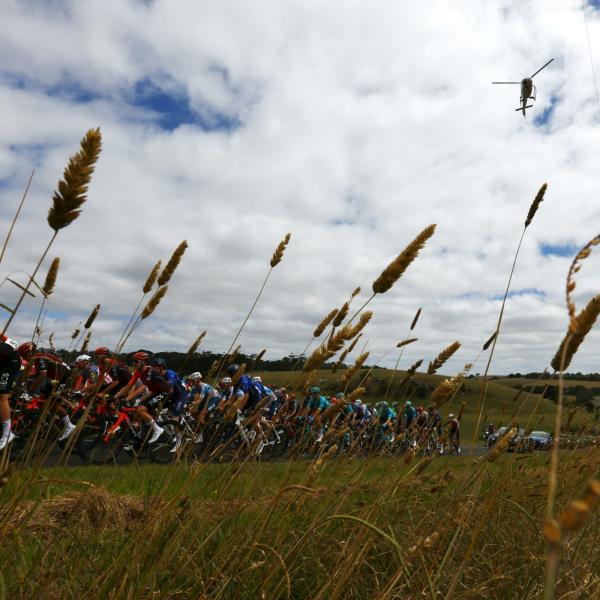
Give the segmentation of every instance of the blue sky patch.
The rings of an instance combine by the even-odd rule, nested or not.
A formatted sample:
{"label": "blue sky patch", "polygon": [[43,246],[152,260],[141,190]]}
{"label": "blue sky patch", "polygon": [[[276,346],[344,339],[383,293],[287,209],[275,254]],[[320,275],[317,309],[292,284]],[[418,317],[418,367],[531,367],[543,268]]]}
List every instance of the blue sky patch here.
{"label": "blue sky patch", "polygon": [[535,117],[533,121],[534,125],[538,127],[542,127],[548,124],[552,118],[554,113],[555,109],[559,102],[559,98],[555,95],[551,96],[549,105],[539,114]]}
{"label": "blue sky patch", "polygon": [[[544,291],[537,288],[522,288],[524,289],[509,291],[507,298],[519,297],[526,296],[531,296],[544,297],[547,295]],[[492,299],[496,301],[502,301],[504,296],[502,293],[498,295],[494,295]]]}
{"label": "blue sky patch", "polygon": [[571,257],[575,255],[578,250],[578,248],[575,244],[571,243],[565,244],[553,244],[541,242],[539,246],[540,251],[543,256],[548,256]]}
{"label": "blue sky patch", "polygon": [[[109,93],[100,93],[67,76],[59,81],[49,85],[35,80],[22,73],[0,70],[0,83],[15,89],[36,91],[51,97],[61,98],[76,103],[87,103],[101,99],[123,101],[132,106],[149,110],[154,114],[154,120],[163,129],[171,131],[182,125],[188,124],[196,126],[207,132],[219,131],[232,132],[241,127],[242,123],[238,116],[225,113],[207,105],[201,106],[198,111],[191,107],[189,95],[184,87],[167,77],[168,85],[162,86],[147,78],[136,81],[130,90],[125,90],[122,98],[115,98]],[[230,89],[235,90],[235,86],[232,81],[227,70],[211,67],[211,72],[220,77]]]}

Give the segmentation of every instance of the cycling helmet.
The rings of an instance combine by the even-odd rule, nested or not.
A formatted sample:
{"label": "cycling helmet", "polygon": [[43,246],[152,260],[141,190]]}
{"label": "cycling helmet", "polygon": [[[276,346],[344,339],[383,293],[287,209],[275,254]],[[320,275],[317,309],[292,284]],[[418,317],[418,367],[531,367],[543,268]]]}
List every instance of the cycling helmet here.
{"label": "cycling helmet", "polygon": [[318,386],[315,386],[311,387],[310,390],[309,390],[311,394],[320,394],[321,391],[319,387]]}
{"label": "cycling helmet", "polygon": [[225,385],[231,385],[232,383],[232,379],[229,377],[224,377],[220,380],[220,384]]}
{"label": "cycling helmet", "polygon": [[408,401],[408,399],[405,403],[405,407],[411,407],[412,405],[411,401]]}
{"label": "cycling helmet", "polygon": [[134,353],[132,357],[133,362],[134,361],[138,361],[145,362],[149,359],[149,354],[143,351],[139,351],[135,353]]}
{"label": "cycling helmet", "polygon": [[97,356],[107,356],[111,353],[109,348],[107,347],[99,347],[94,350],[94,354]]}
{"label": "cycling helmet", "polygon": [[251,378],[253,382],[262,383],[262,380],[260,376],[255,376]]}
{"label": "cycling helmet", "polygon": [[421,413],[425,410],[424,409],[422,406],[418,406],[416,410],[417,410],[417,413]]}
{"label": "cycling helmet", "polygon": [[451,413],[448,415],[448,419],[451,420],[453,420],[455,417],[455,415]]}
{"label": "cycling helmet", "polygon": [[82,362],[91,362],[91,357],[88,355],[84,354],[77,357],[75,362],[77,363]]}
{"label": "cycling helmet", "polygon": [[356,405],[361,405],[363,404],[361,399],[357,399],[355,402]]}
{"label": "cycling helmet", "polygon": [[344,393],[342,392],[338,392],[335,397],[338,399],[343,399],[344,397]]}
{"label": "cycling helmet", "polygon": [[189,375],[188,375],[187,379],[191,380],[195,380],[202,379],[202,374],[199,372],[194,372]]}
{"label": "cycling helmet", "polygon": [[227,367],[227,373],[231,376],[235,375],[238,370],[239,370],[240,366],[239,364],[233,363]]}
{"label": "cycling helmet", "polygon": [[381,407],[383,408],[387,408],[388,406],[388,402],[386,401],[382,401],[381,403]]}
{"label": "cycling helmet", "polygon": [[167,366],[165,359],[158,357],[157,358],[153,358],[150,362],[150,366],[155,367],[166,368]]}
{"label": "cycling helmet", "polygon": [[17,351],[21,357],[28,358],[29,358],[31,354],[35,351],[35,346],[33,343],[29,342],[25,342],[17,347]]}

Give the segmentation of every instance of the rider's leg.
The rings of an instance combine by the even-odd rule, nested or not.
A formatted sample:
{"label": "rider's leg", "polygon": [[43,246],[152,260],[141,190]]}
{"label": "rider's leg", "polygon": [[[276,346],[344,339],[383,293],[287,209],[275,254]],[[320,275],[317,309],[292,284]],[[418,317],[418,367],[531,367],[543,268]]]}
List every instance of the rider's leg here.
{"label": "rider's leg", "polygon": [[75,429],[75,425],[71,421],[67,412],[63,405],[59,403],[55,410],[55,414],[59,417],[61,422],[63,425],[63,429],[62,433],[59,438],[59,441],[62,441],[66,439],[72,434]]}
{"label": "rider's leg", "polygon": [[9,400],[11,394],[0,394],[0,420],[2,424],[2,432],[0,438],[0,449],[4,448],[14,436],[11,431],[11,418]]}
{"label": "rider's leg", "polygon": [[157,424],[150,414],[147,409],[145,405],[140,405],[137,409],[135,415],[136,420],[140,423],[147,425],[150,429],[152,433],[147,443],[154,443],[161,436],[164,431],[164,429],[157,425]]}

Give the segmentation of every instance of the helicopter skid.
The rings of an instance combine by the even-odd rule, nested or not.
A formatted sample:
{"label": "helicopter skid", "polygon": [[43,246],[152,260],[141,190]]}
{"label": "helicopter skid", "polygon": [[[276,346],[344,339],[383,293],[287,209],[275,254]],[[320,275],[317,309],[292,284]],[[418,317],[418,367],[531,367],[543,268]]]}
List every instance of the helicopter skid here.
{"label": "helicopter skid", "polygon": [[520,107],[514,110],[517,111],[515,112],[522,111],[525,109],[528,109],[533,107],[533,105],[529,105],[525,107]]}

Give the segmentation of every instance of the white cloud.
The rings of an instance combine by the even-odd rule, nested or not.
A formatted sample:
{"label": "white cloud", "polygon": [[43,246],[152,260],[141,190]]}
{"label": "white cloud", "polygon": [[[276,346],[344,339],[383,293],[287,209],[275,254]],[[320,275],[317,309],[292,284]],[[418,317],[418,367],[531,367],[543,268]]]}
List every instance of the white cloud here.
{"label": "white cloud", "polygon": [[[445,370],[450,373],[473,359],[494,328],[512,260],[530,202],[543,181],[550,183],[547,197],[526,236],[511,289],[543,291],[509,298],[493,372],[541,370],[550,360],[565,329],[564,284],[569,258],[541,256],[539,243],[582,245],[597,232],[597,111],[581,11],[558,1],[505,2],[499,5],[437,2],[422,4],[345,2],[343,6],[320,2],[165,2],[106,1],[29,3],[1,0],[0,141],[0,220],[5,232],[31,167],[36,166],[35,182],[2,267],[2,276],[17,268],[31,268],[51,233],[44,220],[52,192],[68,158],[86,128],[101,125],[105,144],[81,218],[60,234],[50,256],[61,255],[63,265],[45,324],[62,343],[97,301],[104,307],[94,332],[97,343],[112,344],[139,298],[141,286],[157,257],[166,259],[182,238],[191,245],[163,303],[131,340],[129,347],[186,349],[201,329],[208,329],[206,347],[221,351],[228,346],[265,275],[272,250],[287,231],[293,233],[290,246],[240,340],[247,352],[267,347],[271,356],[302,350],[320,318],[360,284],[366,299],[375,276],[425,225],[436,222],[439,228],[421,255],[392,290],[372,303],[375,315],[366,335],[374,356],[380,356],[404,336],[417,307],[424,307],[415,344],[407,349],[405,362],[431,357],[456,338],[464,345]],[[221,117],[240,121],[238,129],[205,131],[196,123],[165,130],[150,105],[133,105],[138,82],[150,82],[182,100],[189,97],[189,109],[213,127]],[[491,87],[491,80],[525,77],[553,56],[556,61],[537,78],[538,103],[525,122],[515,111],[519,87]],[[599,334],[592,333],[571,368],[597,371]],[[596,293],[593,256],[579,277],[580,306]],[[30,301],[10,332],[25,337],[31,329],[36,304]],[[548,126],[534,127],[533,120],[555,98],[559,98]],[[589,11],[592,41],[600,31],[597,15]],[[3,303],[15,297],[5,284],[0,290]]]}

